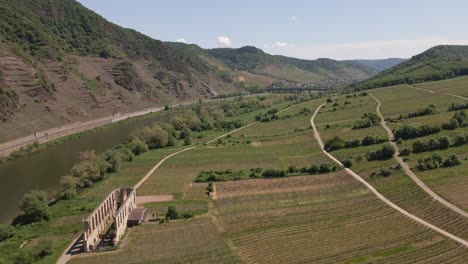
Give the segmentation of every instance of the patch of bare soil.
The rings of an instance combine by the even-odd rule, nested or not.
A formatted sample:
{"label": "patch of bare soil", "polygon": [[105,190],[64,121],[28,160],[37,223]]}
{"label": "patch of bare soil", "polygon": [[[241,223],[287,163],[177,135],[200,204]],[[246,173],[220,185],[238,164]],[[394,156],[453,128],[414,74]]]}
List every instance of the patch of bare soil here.
{"label": "patch of bare soil", "polygon": [[318,190],[322,188],[347,184],[352,180],[344,171],[329,174],[305,176],[300,176],[277,179],[257,179],[237,181],[227,182],[219,182],[214,184],[216,188],[216,197],[219,198],[231,197],[249,195],[254,195],[270,193],[292,192],[297,191],[314,190]]}
{"label": "patch of bare soil", "polygon": [[166,201],[170,201],[174,199],[174,196],[172,195],[152,195],[150,196],[138,196],[136,197],[136,201],[137,205],[143,205],[147,203],[162,202]]}

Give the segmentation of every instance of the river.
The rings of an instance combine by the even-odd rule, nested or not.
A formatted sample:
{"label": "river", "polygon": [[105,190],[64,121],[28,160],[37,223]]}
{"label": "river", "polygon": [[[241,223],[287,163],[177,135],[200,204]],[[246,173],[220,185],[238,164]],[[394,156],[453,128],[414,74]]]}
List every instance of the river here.
{"label": "river", "polygon": [[168,118],[165,111],[131,119],[106,127],[98,128],[96,132],[76,138],[70,139],[63,142],[24,156],[18,159],[0,165],[0,178],[1,182],[0,189],[0,223],[5,224],[10,223],[12,219],[19,213],[18,204],[24,194],[32,190],[45,190],[51,193],[57,192],[60,188],[59,181],[62,176],[67,175],[72,167],[79,159],[79,153],[83,151],[95,150],[98,153],[117,145],[129,138],[130,134],[136,129],[157,121],[164,121]]}

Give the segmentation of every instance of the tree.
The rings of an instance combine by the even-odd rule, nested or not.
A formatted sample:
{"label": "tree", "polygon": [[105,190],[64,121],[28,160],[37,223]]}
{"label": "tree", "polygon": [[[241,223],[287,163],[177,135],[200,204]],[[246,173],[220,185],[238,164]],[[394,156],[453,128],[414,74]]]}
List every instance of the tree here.
{"label": "tree", "polygon": [[328,151],[338,150],[344,148],[345,148],[345,142],[340,137],[336,136],[326,142],[324,148]]}
{"label": "tree", "polygon": [[186,120],[181,116],[175,116],[170,119],[170,123],[175,129],[180,130],[186,125]]}
{"label": "tree", "polygon": [[385,144],[379,149],[373,152],[369,153],[368,154],[368,159],[371,160],[383,160],[391,158],[396,152],[395,148],[391,145],[389,144]]}
{"label": "tree", "polygon": [[179,217],[179,215],[177,211],[175,206],[169,206],[166,214],[166,218],[171,220],[174,219],[178,219]]}
{"label": "tree", "polygon": [[148,146],[142,141],[138,138],[134,137],[130,143],[130,145],[129,147],[132,153],[136,155],[139,155],[149,150]]}
{"label": "tree", "polygon": [[450,147],[451,143],[451,141],[449,137],[445,136],[443,137],[442,137],[438,139],[439,147],[441,149],[446,149]]}
{"label": "tree", "polygon": [[19,205],[20,209],[24,213],[15,219],[16,224],[25,224],[44,220],[46,221],[50,220],[51,216],[51,212],[48,206],[48,202],[47,193],[44,191],[33,190],[32,192],[25,194]]}
{"label": "tree", "polygon": [[184,140],[184,145],[191,145],[192,144],[192,140],[190,136],[187,136]]}
{"label": "tree", "polygon": [[352,160],[350,159],[346,159],[342,161],[343,166],[346,168],[350,168],[352,165]]}
{"label": "tree", "polygon": [[180,137],[180,139],[186,139],[186,138],[191,136],[192,131],[189,128],[185,127],[181,130]]}
{"label": "tree", "polygon": [[69,199],[73,198],[77,196],[77,188],[79,184],[79,179],[78,179],[75,177],[68,175],[69,176],[65,176],[60,179],[60,183],[62,187],[63,191],[62,196],[64,199]]}

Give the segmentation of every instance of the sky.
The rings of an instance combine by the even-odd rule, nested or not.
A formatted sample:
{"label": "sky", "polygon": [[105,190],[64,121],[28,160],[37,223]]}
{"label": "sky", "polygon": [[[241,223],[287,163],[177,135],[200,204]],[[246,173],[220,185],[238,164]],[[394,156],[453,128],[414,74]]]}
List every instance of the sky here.
{"label": "sky", "polygon": [[342,60],[353,59],[408,58],[436,45],[447,44],[468,45],[468,0],[394,0],[390,1],[376,0],[233,0],[77,0],[84,5],[112,22],[121,26],[134,29],[151,37],[165,41],[177,41],[196,44],[204,48],[227,47],[237,48],[248,45],[255,46],[269,53],[289,56],[306,59],[329,58]]}

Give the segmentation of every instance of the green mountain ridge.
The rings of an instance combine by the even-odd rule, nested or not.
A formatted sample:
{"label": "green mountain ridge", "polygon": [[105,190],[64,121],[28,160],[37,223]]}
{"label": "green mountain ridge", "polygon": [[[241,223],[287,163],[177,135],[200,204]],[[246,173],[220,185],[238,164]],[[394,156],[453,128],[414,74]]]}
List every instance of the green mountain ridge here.
{"label": "green mountain ridge", "polygon": [[389,58],[387,59],[368,59],[354,60],[352,61],[358,62],[367,66],[379,70],[377,71],[382,71],[388,69],[408,60],[409,59],[397,58]]}
{"label": "green mountain ridge", "polygon": [[307,82],[318,82],[329,79],[360,80],[367,78],[377,71],[357,62],[342,62],[325,59],[311,61],[270,55],[257,48],[248,46],[237,49],[203,49],[198,46],[157,40],[131,29],[124,28],[110,22],[74,0],[0,0],[0,120],[2,127],[0,134],[0,142],[27,135],[33,132],[122,112],[136,111],[150,107],[201,99],[248,89],[265,87],[274,83]]}
{"label": "green mountain ridge", "polygon": [[372,77],[359,83],[351,85],[351,88],[358,89],[368,89],[403,84],[408,84],[425,82],[442,80],[464,75],[468,75],[468,46],[457,45],[441,45],[432,48],[422,53],[412,57],[409,61],[403,62]]}

